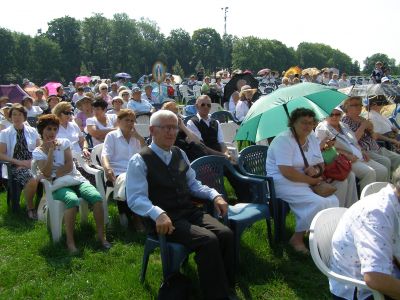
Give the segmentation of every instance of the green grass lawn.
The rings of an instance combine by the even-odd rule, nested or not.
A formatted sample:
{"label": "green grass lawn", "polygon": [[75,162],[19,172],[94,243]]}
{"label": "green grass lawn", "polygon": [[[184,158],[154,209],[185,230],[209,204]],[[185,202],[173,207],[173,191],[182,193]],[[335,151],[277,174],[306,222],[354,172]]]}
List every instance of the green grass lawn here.
{"label": "green grass lawn", "polygon": [[[117,210],[113,204],[110,205],[111,221],[107,230],[108,238],[115,246],[108,252],[100,251],[94,237],[94,223],[92,213],[89,217],[89,224],[81,227],[77,222],[76,235],[77,246],[82,252],[77,256],[69,256],[64,245],[65,235],[57,245],[52,243],[45,224],[41,222],[32,222],[25,217],[25,213],[15,214],[8,212],[4,192],[0,196],[0,299],[156,299],[162,275],[159,252],[151,256],[145,282],[142,286],[139,281],[139,277],[145,236],[119,227]],[[241,299],[330,299],[327,280],[315,267],[311,258],[296,254],[285,244],[280,246],[270,245],[266,242],[266,227],[265,222],[260,221],[244,233],[242,240],[240,272],[237,276],[238,282],[236,288],[238,295]],[[195,287],[193,299],[200,299],[200,295],[196,273],[196,267],[192,255],[188,264],[183,268],[184,273],[191,277]],[[294,225],[293,215],[288,217],[288,236],[293,231]]]}

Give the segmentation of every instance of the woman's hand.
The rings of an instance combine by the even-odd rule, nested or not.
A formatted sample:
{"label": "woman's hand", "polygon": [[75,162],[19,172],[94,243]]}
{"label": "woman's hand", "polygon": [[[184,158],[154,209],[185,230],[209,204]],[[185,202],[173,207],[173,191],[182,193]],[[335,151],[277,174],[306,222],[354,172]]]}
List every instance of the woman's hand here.
{"label": "woman's hand", "polygon": [[17,164],[18,168],[23,168],[30,169],[31,167],[31,160],[17,160],[18,162]]}
{"label": "woman's hand", "polygon": [[323,178],[322,177],[318,177],[316,178],[310,178],[309,183],[312,187],[313,186],[320,184],[323,180]]}
{"label": "woman's hand", "polygon": [[107,180],[113,183],[115,183],[116,178],[114,173],[112,169],[110,168],[111,169],[107,169],[106,168],[105,173]]}
{"label": "woman's hand", "polygon": [[320,171],[319,169],[314,167],[315,166],[309,166],[309,167],[304,169],[304,173],[308,176],[313,177],[318,175]]}
{"label": "woman's hand", "polygon": [[344,154],[349,161],[353,163],[357,161],[358,159],[358,157],[352,154]]}
{"label": "woman's hand", "polygon": [[84,158],[89,159],[90,159],[91,155],[91,154],[88,150],[87,148],[83,148],[82,153]]}
{"label": "woman's hand", "polygon": [[363,157],[363,158],[367,163],[370,159],[367,153],[363,151],[362,153]]}
{"label": "woman's hand", "polygon": [[59,144],[57,140],[51,140],[53,141],[49,141],[43,142],[41,146],[45,152],[53,152]]}

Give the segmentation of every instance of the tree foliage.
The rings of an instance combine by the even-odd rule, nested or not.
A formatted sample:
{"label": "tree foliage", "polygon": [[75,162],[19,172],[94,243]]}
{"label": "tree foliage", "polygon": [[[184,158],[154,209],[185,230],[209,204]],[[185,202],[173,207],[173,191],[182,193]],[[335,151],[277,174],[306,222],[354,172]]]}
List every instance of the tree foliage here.
{"label": "tree foliage", "polygon": [[110,64],[111,59],[110,42],[111,21],[106,18],[101,14],[95,14],[89,18],[85,18],[82,24],[82,54],[83,62],[91,74],[98,75],[103,77],[108,76],[111,71]]}
{"label": "tree foliage", "polygon": [[375,67],[375,63],[378,61],[382,62],[386,68],[390,68],[393,74],[394,73],[398,73],[399,69],[396,65],[396,62],[394,58],[389,58],[388,55],[381,53],[376,53],[368,57],[364,60],[364,64],[363,73],[366,74],[371,74]]}
{"label": "tree foliage", "polygon": [[1,56],[0,63],[0,80],[4,82],[11,76],[14,70],[15,66],[15,40],[13,39],[13,35],[10,31],[6,29],[0,28],[0,58]]}
{"label": "tree foliage", "polygon": [[192,38],[193,48],[195,61],[201,60],[206,70],[213,71],[217,67],[221,66],[222,54],[222,40],[220,36],[215,29],[209,28],[202,28],[194,31]]}
{"label": "tree foliage", "polygon": [[330,67],[334,67],[338,69],[342,72],[351,73],[352,67],[352,61],[350,57],[346,54],[337,49],[333,49],[333,48],[327,45],[319,43],[310,43],[304,42],[300,43],[297,49],[297,55],[300,65],[304,67],[315,67],[319,68]]}
{"label": "tree foliage", "polygon": [[[279,71],[285,70],[294,65],[305,67],[334,67],[351,75],[360,75],[360,63],[356,61],[352,62],[348,55],[325,44],[304,42],[300,43],[296,50],[277,40],[264,39],[250,36],[240,38],[230,35],[221,36],[217,31],[211,28],[202,28],[194,31],[192,36],[186,31],[180,28],[172,30],[166,37],[155,22],[144,18],[134,20],[124,13],[115,14],[111,20],[100,14],[96,13],[80,21],[68,16],[54,19],[48,23],[48,30],[34,37],[0,28],[0,83],[19,82],[26,77],[40,85],[48,80],[73,81],[77,75],[97,75],[103,78],[111,78],[115,73],[122,72],[130,73],[134,80],[145,74],[149,74],[155,61],[159,60],[166,64],[168,71],[184,75],[194,74],[203,66],[209,75],[223,68],[238,69],[249,69],[255,72],[262,68],[268,68]],[[380,60],[392,69],[392,74],[398,74],[399,70],[395,60],[382,53],[375,53],[365,59],[363,73],[370,74],[376,61]]]}
{"label": "tree foliage", "polygon": [[51,81],[61,81],[61,73],[62,69],[60,68],[62,53],[60,46],[55,42],[51,40],[45,36],[38,36],[33,39],[32,54],[32,74],[33,78],[41,78],[43,82],[38,82],[40,85],[46,82]]}
{"label": "tree foliage", "polygon": [[65,80],[69,80],[78,74],[79,74],[81,63],[81,43],[80,22],[73,18],[68,16],[63,17],[55,19],[48,23],[48,29],[46,33],[47,37],[58,44],[60,48],[61,52],[61,64],[63,79]]}
{"label": "tree foliage", "polygon": [[250,36],[251,37],[245,37],[236,41],[233,46],[232,55],[232,60],[233,68],[245,69],[249,69],[255,72],[263,68],[270,68],[276,70],[286,69],[295,64],[296,64],[296,58],[295,51],[291,48],[288,47],[279,41],[275,40],[262,39]]}
{"label": "tree foliage", "polygon": [[183,29],[179,28],[180,29],[175,29],[171,31],[169,35],[166,39],[165,48],[167,59],[167,64],[170,65],[174,64],[177,60],[181,61],[181,65],[185,73],[187,74],[191,71],[193,62],[193,50],[192,41],[189,33]]}

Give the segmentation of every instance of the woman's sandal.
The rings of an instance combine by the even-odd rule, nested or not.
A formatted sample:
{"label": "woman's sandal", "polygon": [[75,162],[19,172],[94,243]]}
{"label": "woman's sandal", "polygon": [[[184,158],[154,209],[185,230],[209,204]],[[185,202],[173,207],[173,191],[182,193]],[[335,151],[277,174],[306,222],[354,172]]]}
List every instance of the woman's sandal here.
{"label": "woman's sandal", "polygon": [[295,252],[301,254],[305,255],[309,255],[310,253],[310,252],[306,246],[304,245],[291,245]]}
{"label": "woman's sandal", "polygon": [[38,220],[37,211],[34,209],[28,209],[27,214],[29,219],[34,220]]}

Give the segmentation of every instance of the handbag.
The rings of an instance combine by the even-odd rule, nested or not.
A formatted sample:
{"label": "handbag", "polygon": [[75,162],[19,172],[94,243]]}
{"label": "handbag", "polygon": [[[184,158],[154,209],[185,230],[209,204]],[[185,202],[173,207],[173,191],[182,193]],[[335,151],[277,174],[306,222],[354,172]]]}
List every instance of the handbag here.
{"label": "handbag", "polygon": [[126,173],[121,173],[116,179],[114,186],[114,190],[113,194],[114,200],[122,201],[126,201]]}
{"label": "handbag", "polygon": [[325,178],[330,179],[341,181],[345,180],[348,176],[351,171],[352,167],[352,162],[347,159],[345,155],[341,154],[339,154],[333,162],[329,164],[325,164],[324,172],[323,174]]}
{"label": "handbag", "polygon": [[82,180],[77,178],[75,175],[68,174],[66,175],[65,175],[55,179],[52,184],[51,191],[53,192],[63,187],[67,187],[71,186],[80,185],[82,182]]}
{"label": "handbag", "polygon": [[[337,188],[331,184],[324,181],[319,184],[314,186],[310,186],[314,193],[323,197],[327,197],[330,196],[336,192]],[[305,166],[305,168],[309,168],[309,164],[306,158],[295,131],[293,127],[292,130],[296,141],[300,149],[301,154],[303,158]]]}

